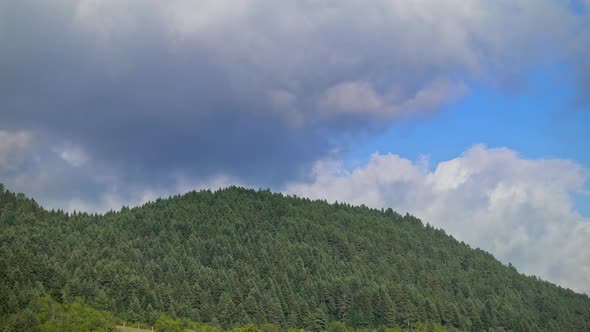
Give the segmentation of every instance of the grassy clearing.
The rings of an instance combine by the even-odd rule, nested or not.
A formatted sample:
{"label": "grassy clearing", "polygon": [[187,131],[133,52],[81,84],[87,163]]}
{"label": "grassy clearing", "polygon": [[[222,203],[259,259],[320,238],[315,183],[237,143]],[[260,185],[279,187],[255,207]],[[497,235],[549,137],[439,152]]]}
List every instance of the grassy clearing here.
{"label": "grassy clearing", "polygon": [[[116,326],[118,332],[154,332],[150,329],[140,329],[132,327],[126,326]],[[189,330],[187,329],[184,331],[189,332],[194,332],[193,330]]]}
{"label": "grassy clearing", "polygon": [[117,330],[123,332],[152,332],[152,330],[143,329],[139,329],[127,326],[117,326]]}

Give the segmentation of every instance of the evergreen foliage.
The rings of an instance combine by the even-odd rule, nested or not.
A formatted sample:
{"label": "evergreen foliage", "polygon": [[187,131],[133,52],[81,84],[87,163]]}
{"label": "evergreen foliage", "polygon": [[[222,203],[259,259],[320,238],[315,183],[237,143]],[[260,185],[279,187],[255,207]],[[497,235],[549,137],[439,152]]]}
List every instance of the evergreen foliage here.
{"label": "evergreen foliage", "polygon": [[401,216],[390,209],[379,210],[339,203],[334,204],[261,191],[233,187],[215,192],[203,191],[158,200],[140,207],[102,214],[72,213],[45,210],[33,200],[4,190],[0,191],[0,325],[7,330],[36,330],[25,328],[57,323],[38,308],[44,306],[74,317],[77,311],[95,318],[92,322],[111,324],[106,311],[128,322],[143,322],[177,331],[186,321],[206,322],[224,329],[272,331],[282,328],[341,331],[351,327],[362,329],[411,327],[428,331],[439,329],[517,331],[590,331],[590,300],[587,296],[517,272],[514,267],[504,265],[482,250],[472,248],[410,215]]}

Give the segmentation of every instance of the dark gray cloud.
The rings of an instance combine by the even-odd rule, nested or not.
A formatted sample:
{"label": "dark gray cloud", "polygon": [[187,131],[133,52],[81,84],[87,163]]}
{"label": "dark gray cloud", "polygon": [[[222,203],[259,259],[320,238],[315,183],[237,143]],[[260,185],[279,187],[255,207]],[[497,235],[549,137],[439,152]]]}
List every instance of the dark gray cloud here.
{"label": "dark gray cloud", "polygon": [[[30,132],[50,150],[70,143],[89,157],[80,176],[99,171],[132,185],[165,185],[175,173],[202,179],[222,174],[266,187],[304,176],[312,162],[347,146],[341,138],[375,132],[399,117],[437,108],[469,91],[465,81],[479,80],[510,88],[506,82],[521,82],[529,65],[581,54],[575,47],[549,57],[546,48],[569,38],[569,27],[584,19],[559,2],[532,0],[458,3],[454,1],[377,1],[373,2],[335,1],[285,3],[272,1],[159,1],[65,0],[45,1],[26,0],[0,2],[0,130]],[[38,153],[47,159],[51,153]],[[567,42],[575,46],[578,39]]]}
{"label": "dark gray cloud", "polygon": [[297,174],[301,165],[311,161],[329,148],[310,127],[297,127],[285,122],[276,112],[270,112],[268,103],[258,100],[259,95],[249,95],[236,90],[222,64],[214,63],[215,54],[196,45],[184,45],[174,51],[171,38],[162,23],[148,17],[133,31],[117,31],[113,41],[105,41],[106,46],[82,31],[75,21],[75,10],[39,2],[4,4],[2,11],[8,20],[2,20],[5,27],[1,42],[9,47],[3,49],[0,66],[2,110],[0,115],[2,126],[7,129],[16,128],[36,132],[56,140],[64,139],[81,145],[96,159],[117,166],[132,177],[150,178],[171,171],[186,171],[205,176],[217,173],[231,174],[245,178],[256,177],[263,183],[272,183]]}

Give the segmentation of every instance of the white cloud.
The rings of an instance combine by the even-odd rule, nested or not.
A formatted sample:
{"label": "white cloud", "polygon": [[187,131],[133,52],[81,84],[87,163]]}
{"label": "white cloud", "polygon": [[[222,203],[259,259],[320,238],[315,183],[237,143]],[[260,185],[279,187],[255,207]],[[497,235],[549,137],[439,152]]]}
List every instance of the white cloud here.
{"label": "white cloud", "polygon": [[367,113],[378,111],[384,106],[381,97],[376,93],[368,82],[364,81],[354,81],[341,83],[326,90],[325,94],[320,101],[320,109],[335,110],[343,112],[358,113],[366,112]]}
{"label": "white cloud", "polygon": [[221,175],[212,176],[203,180],[198,180],[186,175],[181,174],[177,174],[172,177],[175,178],[175,184],[167,186],[131,185],[121,185],[123,180],[115,177],[107,180],[107,188],[103,191],[95,198],[82,198],[78,197],[57,201],[48,201],[48,208],[61,208],[68,212],[77,211],[103,213],[112,210],[116,211],[121,209],[122,206],[140,206],[148,202],[153,201],[159,198],[165,198],[173,195],[182,194],[195,190],[203,190],[207,189],[214,190],[222,189],[231,186],[242,186],[249,187],[245,183],[237,178],[229,176]]}
{"label": "white cloud", "polygon": [[65,161],[70,165],[74,167],[79,167],[84,165],[89,159],[88,155],[83,148],[77,145],[70,144],[66,144],[61,146],[54,148],[54,151]]}
{"label": "white cloud", "polygon": [[462,96],[466,91],[466,86],[462,83],[451,82],[445,79],[436,79],[411,96],[400,96],[400,87],[393,89],[383,94],[378,93],[368,81],[350,81],[340,83],[327,89],[320,98],[318,109],[328,115],[343,113],[374,116],[384,118],[394,118],[411,112],[428,110],[437,108],[447,102],[452,101]]}
{"label": "white cloud", "polygon": [[373,154],[367,164],[348,171],[340,164],[332,162],[317,162],[312,183],[293,183],[285,187],[285,192],[308,197],[342,201],[377,207],[391,207],[400,212],[409,212],[436,226],[444,229],[460,240],[489,251],[505,263],[511,262],[524,273],[533,274],[579,291],[590,292],[590,225],[590,220],[574,211],[571,195],[581,190],[589,175],[588,171],[572,161],[555,159],[524,159],[510,149],[491,149],[478,145],[468,150],[457,158],[439,163],[433,171],[427,171],[421,163],[416,163],[393,154]]}

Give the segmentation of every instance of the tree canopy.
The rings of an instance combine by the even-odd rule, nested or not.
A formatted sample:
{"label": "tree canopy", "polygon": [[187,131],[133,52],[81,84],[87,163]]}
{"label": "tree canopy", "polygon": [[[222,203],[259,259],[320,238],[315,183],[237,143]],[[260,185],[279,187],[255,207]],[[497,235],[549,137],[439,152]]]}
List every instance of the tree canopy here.
{"label": "tree canopy", "polygon": [[82,312],[94,318],[96,324],[110,324],[109,314],[130,322],[144,322],[175,327],[180,319],[204,322],[226,329],[237,327],[246,329],[265,324],[283,328],[301,328],[312,331],[333,330],[346,326],[355,328],[404,327],[418,322],[462,330],[577,331],[590,330],[590,298],[520,272],[510,265],[504,265],[487,252],[473,248],[408,214],[402,216],[390,209],[380,210],[282,195],[268,191],[233,187],[213,192],[206,190],[157,200],[138,207],[98,214],[78,212],[48,211],[23,195],[0,189],[0,287],[0,325],[19,324],[52,324],[57,321],[40,317],[39,305],[52,306],[66,312]]}

